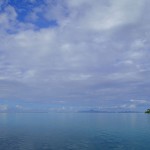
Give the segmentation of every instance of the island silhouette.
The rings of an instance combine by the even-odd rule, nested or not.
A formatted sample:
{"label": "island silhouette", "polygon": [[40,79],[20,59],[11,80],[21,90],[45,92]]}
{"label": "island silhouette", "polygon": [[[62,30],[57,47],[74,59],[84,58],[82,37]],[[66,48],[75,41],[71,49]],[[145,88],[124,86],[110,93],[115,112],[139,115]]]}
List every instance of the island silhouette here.
{"label": "island silhouette", "polygon": [[146,113],[150,113],[150,109],[148,109],[144,112]]}

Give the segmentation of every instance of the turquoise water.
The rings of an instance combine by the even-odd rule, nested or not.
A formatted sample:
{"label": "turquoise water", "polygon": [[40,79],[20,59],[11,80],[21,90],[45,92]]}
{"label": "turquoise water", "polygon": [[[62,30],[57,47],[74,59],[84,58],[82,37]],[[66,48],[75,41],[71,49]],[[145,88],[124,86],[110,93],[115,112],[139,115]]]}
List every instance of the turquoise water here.
{"label": "turquoise water", "polygon": [[0,150],[150,150],[150,115],[146,114],[137,114],[101,113],[40,113],[4,114],[0,113]]}

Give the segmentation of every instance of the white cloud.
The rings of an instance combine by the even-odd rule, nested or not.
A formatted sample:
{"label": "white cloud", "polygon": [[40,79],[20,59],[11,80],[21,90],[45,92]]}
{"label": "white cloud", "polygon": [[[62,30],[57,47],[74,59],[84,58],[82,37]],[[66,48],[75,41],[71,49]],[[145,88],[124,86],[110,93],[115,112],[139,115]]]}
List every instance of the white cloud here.
{"label": "white cloud", "polygon": [[12,6],[8,6],[6,7],[4,12],[0,14],[0,22],[1,28],[8,29],[10,29],[13,24],[15,24],[16,20],[17,14],[15,10]]}
{"label": "white cloud", "polygon": [[70,7],[77,7],[77,8],[83,5],[88,3],[92,4],[92,1],[88,0],[70,0],[66,1]]}
{"label": "white cloud", "polygon": [[141,12],[144,6],[144,2],[140,0],[136,1],[137,0],[133,0],[132,2],[129,0],[125,0],[119,1],[121,0],[106,1],[106,2],[94,0],[95,1],[87,1],[83,0],[81,1],[77,1],[71,0],[73,1],[67,1],[69,5],[69,7],[73,7],[75,9],[71,10],[72,15],[73,13],[74,15],[69,19],[72,19],[73,23],[80,28],[84,29],[93,30],[103,31],[104,30],[109,30],[116,27],[124,25],[132,24],[137,22],[141,14]]}
{"label": "white cloud", "polygon": [[6,105],[4,105],[0,104],[0,111],[7,111],[8,110],[8,106]]}
{"label": "white cloud", "polygon": [[24,107],[20,105],[16,105],[16,109],[22,110],[23,108]]}
{"label": "white cloud", "polygon": [[137,100],[131,99],[130,102],[137,104],[148,104],[149,102],[150,101],[144,100]]}
{"label": "white cloud", "polygon": [[124,105],[120,105],[119,108],[124,109],[136,109],[137,107],[137,105],[135,104],[122,104]]}

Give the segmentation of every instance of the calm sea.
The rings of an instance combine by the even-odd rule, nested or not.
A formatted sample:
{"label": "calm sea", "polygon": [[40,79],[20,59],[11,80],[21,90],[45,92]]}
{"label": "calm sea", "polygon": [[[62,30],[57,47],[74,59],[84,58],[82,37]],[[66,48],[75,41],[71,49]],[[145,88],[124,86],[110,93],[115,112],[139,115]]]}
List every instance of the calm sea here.
{"label": "calm sea", "polygon": [[28,113],[4,114],[0,113],[0,150],[150,150],[150,115],[146,114],[137,114],[101,113],[38,113]]}

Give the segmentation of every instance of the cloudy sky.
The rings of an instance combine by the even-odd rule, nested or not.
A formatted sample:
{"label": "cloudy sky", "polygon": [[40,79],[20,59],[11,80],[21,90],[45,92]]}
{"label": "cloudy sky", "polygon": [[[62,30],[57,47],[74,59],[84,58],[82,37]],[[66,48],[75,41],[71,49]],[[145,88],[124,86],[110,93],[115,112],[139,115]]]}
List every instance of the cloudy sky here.
{"label": "cloudy sky", "polygon": [[150,14],[150,0],[59,0],[0,0],[0,111],[11,109],[30,109],[34,108],[47,109],[55,107],[61,107],[64,109],[67,107],[88,107],[111,108],[134,109],[139,110],[150,106]]}

